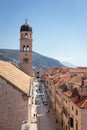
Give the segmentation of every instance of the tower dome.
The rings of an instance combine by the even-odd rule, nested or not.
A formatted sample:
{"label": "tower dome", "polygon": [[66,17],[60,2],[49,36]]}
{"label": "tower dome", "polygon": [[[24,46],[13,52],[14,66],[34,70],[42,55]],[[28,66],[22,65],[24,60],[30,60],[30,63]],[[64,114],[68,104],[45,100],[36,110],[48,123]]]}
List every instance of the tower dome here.
{"label": "tower dome", "polygon": [[20,31],[20,32],[25,31],[31,31],[32,33],[32,27],[27,24],[27,21],[25,24],[21,26]]}

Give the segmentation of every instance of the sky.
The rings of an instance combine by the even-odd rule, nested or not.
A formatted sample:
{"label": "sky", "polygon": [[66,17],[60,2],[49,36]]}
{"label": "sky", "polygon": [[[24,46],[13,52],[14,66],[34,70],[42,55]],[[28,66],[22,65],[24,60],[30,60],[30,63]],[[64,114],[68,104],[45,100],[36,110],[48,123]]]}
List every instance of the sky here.
{"label": "sky", "polygon": [[0,0],[0,48],[3,49],[15,49],[19,50],[20,44],[20,28],[25,22],[26,17],[28,20],[28,24],[32,27],[33,33],[33,51],[34,51],[43,55],[49,57],[57,59],[61,61],[68,61],[78,66],[87,66],[87,0]]}

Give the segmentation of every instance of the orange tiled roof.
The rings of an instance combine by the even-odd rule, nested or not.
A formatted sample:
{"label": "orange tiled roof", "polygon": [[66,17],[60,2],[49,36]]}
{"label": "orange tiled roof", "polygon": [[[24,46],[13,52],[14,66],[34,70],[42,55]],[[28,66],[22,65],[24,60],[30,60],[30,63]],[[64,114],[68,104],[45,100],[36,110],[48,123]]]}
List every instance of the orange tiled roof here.
{"label": "orange tiled roof", "polygon": [[69,77],[72,75],[68,72],[67,72],[63,74],[61,72],[60,74],[60,78],[64,78]]}
{"label": "orange tiled roof", "polygon": [[73,68],[69,70],[71,71],[69,72],[74,73],[87,73],[87,68],[80,68],[82,69],[78,68]]}
{"label": "orange tiled roof", "polygon": [[81,96],[85,96],[83,97],[87,96],[87,92],[86,91],[84,92],[79,92],[80,97]]}
{"label": "orange tiled roof", "polygon": [[22,91],[27,94],[29,94],[29,88],[30,80],[30,76],[29,76],[15,66],[9,62],[4,61],[0,61],[0,76],[4,78],[5,79],[18,88]]}
{"label": "orange tiled roof", "polygon": [[73,94],[72,93],[71,91],[65,91],[64,94],[69,97]]}
{"label": "orange tiled roof", "polygon": [[83,84],[82,83],[82,76],[81,75],[77,75],[79,76],[68,77],[63,80],[68,83],[73,83],[79,85]]}
{"label": "orange tiled roof", "polygon": [[79,98],[78,95],[76,96],[71,98],[71,99],[75,104],[77,102]]}
{"label": "orange tiled roof", "polygon": [[61,80],[58,80],[54,85],[54,87],[59,87],[59,86],[61,82]]}
{"label": "orange tiled roof", "polygon": [[80,99],[79,96],[76,96],[70,99],[81,108],[87,108],[87,96],[85,97],[82,98],[84,99]]}
{"label": "orange tiled roof", "polygon": [[85,97],[85,98],[78,102],[77,105],[82,108],[87,108],[87,97]]}

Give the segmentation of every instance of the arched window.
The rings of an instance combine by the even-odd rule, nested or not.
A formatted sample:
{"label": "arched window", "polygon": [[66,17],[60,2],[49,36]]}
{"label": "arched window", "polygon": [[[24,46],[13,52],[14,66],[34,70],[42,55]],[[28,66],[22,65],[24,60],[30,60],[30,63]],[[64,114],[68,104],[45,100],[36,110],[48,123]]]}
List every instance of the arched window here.
{"label": "arched window", "polygon": [[26,51],[26,46],[24,44],[23,49],[23,51]]}
{"label": "arched window", "polygon": [[25,38],[28,38],[28,35],[29,34],[25,33]]}
{"label": "arched window", "polygon": [[27,51],[29,51],[29,46],[27,45],[26,49],[27,47]]}
{"label": "arched window", "polygon": [[29,63],[29,59],[28,58],[24,58],[23,61],[24,64]]}

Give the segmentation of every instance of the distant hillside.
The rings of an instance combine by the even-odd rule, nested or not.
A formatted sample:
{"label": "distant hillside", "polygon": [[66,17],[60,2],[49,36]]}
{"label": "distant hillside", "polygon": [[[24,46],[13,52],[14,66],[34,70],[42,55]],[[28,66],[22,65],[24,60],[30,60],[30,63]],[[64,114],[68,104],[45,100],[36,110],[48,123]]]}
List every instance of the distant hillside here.
{"label": "distant hillside", "polygon": [[[63,66],[59,61],[52,58],[47,57],[39,54],[35,52],[33,52],[33,68],[36,69],[46,69],[52,66],[55,67],[59,67]],[[3,60],[15,63],[15,64],[19,64],[19,50],[15,50],[5,49],[0,49],[0,60]]]}
{"label": "distant hillside", "polygon": [[69,62],[63,61],[65,62],[60,62],[65,66],[73,68],[76,68],[76,66]]}

